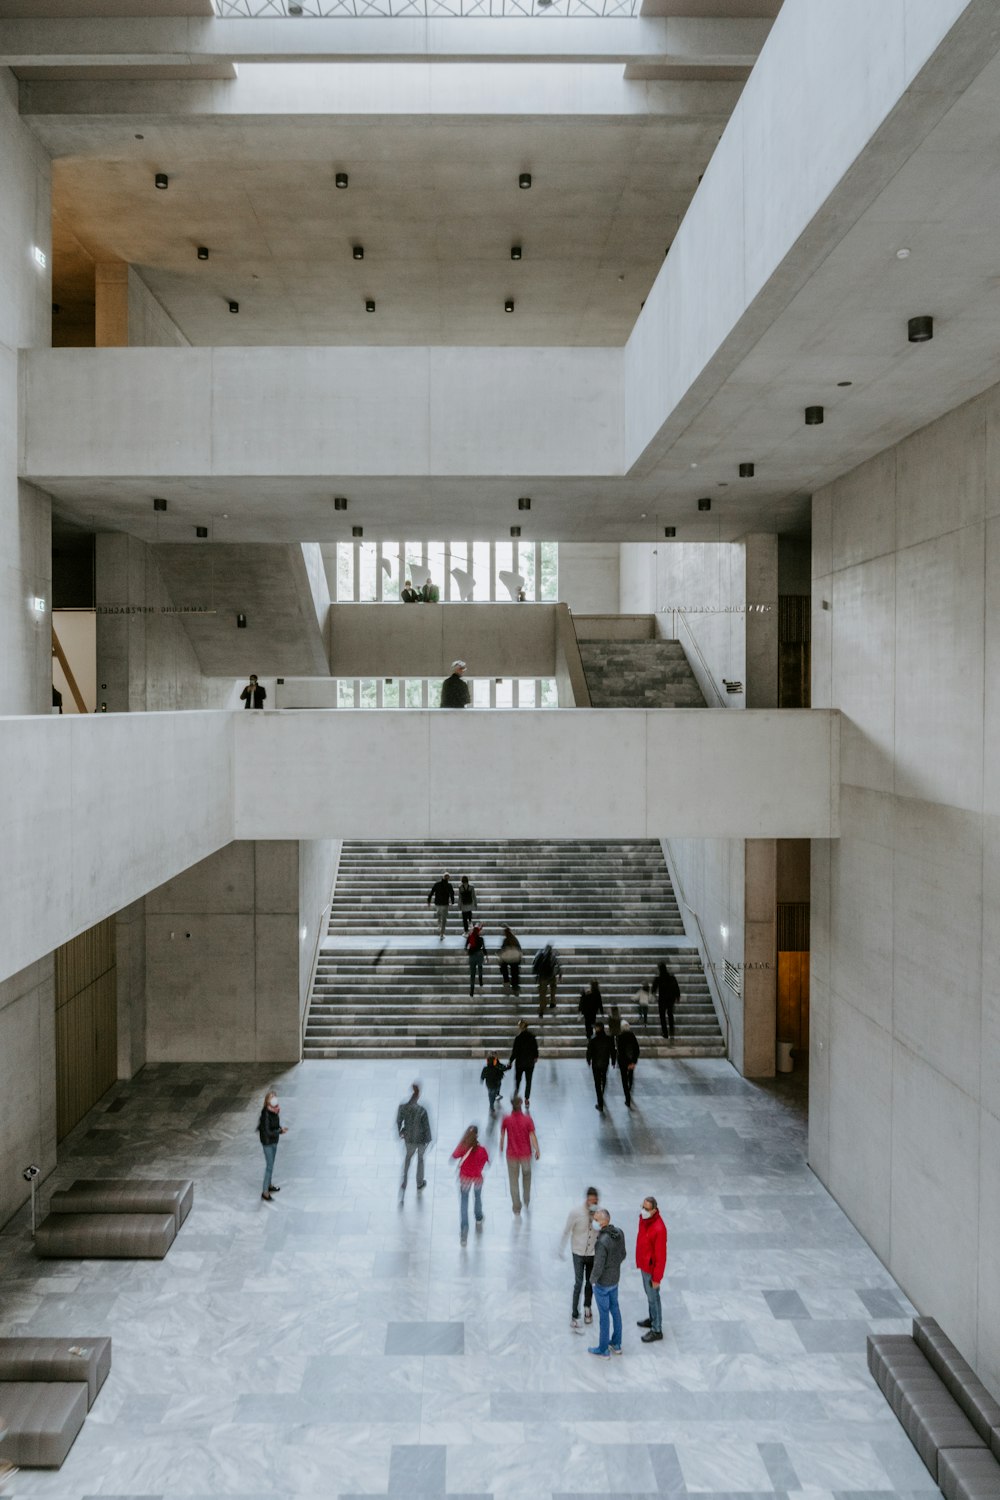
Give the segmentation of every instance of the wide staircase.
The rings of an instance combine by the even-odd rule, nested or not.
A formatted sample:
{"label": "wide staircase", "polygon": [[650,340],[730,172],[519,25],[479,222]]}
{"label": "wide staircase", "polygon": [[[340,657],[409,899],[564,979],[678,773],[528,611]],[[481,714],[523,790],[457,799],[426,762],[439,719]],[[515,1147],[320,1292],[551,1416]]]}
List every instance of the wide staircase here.
{"label": "wide staircase", "polygon": [[579,648],[593,707],[622,708],[670,708],[705,707],[705,700],[680,641],[659,639],[580,639]]}
{"label": "wide staircase", "polygon": [[[606,1012],[615,1004],[637,1032],[645,1056],[724,1056],[725,1047],[696,946],[686,935],[659,844],[654,841],[547,842],[499,841],[344,842],[328,932],[319,956],[303,1047],[305,1058],[422,1056],[468,1058],[494,1046],[506,1057],[519,1019],[537,1020],[537,994],[530,963],[537,948],[552,940],[563,964],[557,1007],[537,1028],[543,1057],[584,1057],[586,1038],[576,1007],[580,992],[594,978],[600,984]],[[488,953],[483,987],[470,1000],[468,962],[457,907],[450,915],[445,943],[438,943],[434,913],[426,907],[430,886],[447,869],[454,886],[467,873],[478,895],[477,919],[484,922]],[[651,1002],[648,1030],[640,1022],[635,996],[640,981],[652,979],[661,958],[677,973],[681,993],[673,1046],[661,1040],[655,1001]],[[503,988],[496,958],[503,924],[515,930],[525,951],[519,998]]]}

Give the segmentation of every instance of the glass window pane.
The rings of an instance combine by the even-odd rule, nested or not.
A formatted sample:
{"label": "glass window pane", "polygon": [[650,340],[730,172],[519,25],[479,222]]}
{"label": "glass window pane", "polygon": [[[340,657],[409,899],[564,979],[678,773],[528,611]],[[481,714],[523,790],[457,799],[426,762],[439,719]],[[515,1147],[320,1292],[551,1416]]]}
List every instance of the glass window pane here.
{"label": "glass window pane", "polygon": [[512,679],[502,679],[495,684],[496,694],[495,702],[497,708],[513,708],[514,684]]}
{"label": "glass window pane", "polygon": [[541,689],[540,704],[541,708],[558,708],[558,697],[555,679],[549,678],[542,678],[540,682]]}
{"label": "glass window pane", "polygon": [[461,599],[462,593],[462,586],[453,575],[454,570],[466,571],[468,567],[468,558],[469,550],[468,543],[463,541],[450,541],[450,557],[447,597],[457,601]]}
{"label": "glass window pane", "polygon": [[525,592],[528,600],[533,600],[535,596],[535,543],[522,541],[518,545],[517,569],[525,579]]}
{"label": "glass window pane", "polygon": [[495,543],[495,572],[496,578],[494,592],[495,599],[501,601],[509,601],[511,597],[507,585],[500,580],[500,574],[505,571],[509,573],[513,571],[514,545],[509,541]]}
{"label": "glass window pane", "polygon": [[558,544],[554,542],[541,542],[541,582],[540,599],[553,602],[558,600]]}
{"label": "glass window pane", "polygon": [[388,708],[398,708],[400,705],[400,686],[397,680],[383,682],[382,687],[382,695],[383,707]]}
{"label": "glass window pane", "polygon": [[490,679],[480,678],[472,681],[473,703],[474,708],[490,708]]}
{"label": "glass window pane", "polygon": [[337,679],[337,707],[342,708],[354,708],[354,681],[349,679]]}
{"label": "glass window pane", "polygon": [[536,695],[536,679],[519,679],[517,691],[517,706],[521,708],[534,708]]}
{"label": "glass window pane", "polygon": [[352,601],[354,597],[354,544],[350,542],[338,542],[337,547],[337,597],[339,601]]}
{"label": "glass window pane", "polygon": [[441,599],[445,597],[444,583],[445,561],[445,547],[443,542],[432,541],[427,544],[427,565],[430,570],[431,580],[439,589]]}
{"label": "glass window pane", "polygon": [[364,543],[359,544],[358,557],[359,582],[358,597],[363,602],[373,601],[376,597],[376,543]]}
{"label": "glass window pane", "polygon": [[423,543],[408,540],[405,544],[405,559],[404,578],[408,577],[412,580],[412,573],[413,565],[422,566],[424,547]]}
{"label": "glass window pane", "polygon": [[490,556],[490,544],[486,542],[475,542],[472,549],[473,555],[472,567],[475,579],[473,596],[475,600],[488,601],[491,597]]}
{"label": "glass window pane", "polygon": [[399,569],[399,558],[398,543],[382,543],[380,563],[382,598],[387,601],[399,601],[400,592]]}
{"label": "glass window pane", "polygon": [[421,708],[423,704],[423,684],[420,680],[408,679],[405,684],[405,707],[410,708]]}
{"label": "glass window pane", "polygon": [[377,704],[377,694],[376,683],[374,679],[361,679],[360,684],[360,708],[375,708]]}

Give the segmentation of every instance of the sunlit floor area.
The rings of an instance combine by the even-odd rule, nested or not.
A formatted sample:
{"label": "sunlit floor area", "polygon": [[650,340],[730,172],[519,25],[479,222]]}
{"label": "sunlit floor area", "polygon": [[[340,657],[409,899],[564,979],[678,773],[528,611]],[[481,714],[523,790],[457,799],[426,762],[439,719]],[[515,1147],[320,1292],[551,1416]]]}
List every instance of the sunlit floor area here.
{"label": "sunlit floor area", "polygon": [[[0,1332],[113,1337],[113,1368],[61,1472],[22,1472],[7,1493],[77,1500],[84,1496],[159,1497],[399,1496],[540,1499],[601,1495],[806,1496],[937,1493],[865,1366],[866,1331],[906,1331],[913,1309],[806,1165],[803,1091],[794,1081],[754,1086],[716,1059],[640,1063],[631,1113],[613,1073],[606,1114],[598,1114],[586,1065],[540,1062],[531,1101],[541,1149],[530,1208],[515,1218],[476,1062],[317,1062],[271,1071],[255,1065],[152,1066],[108,1095],[61,1146],[59,1170],[40,1193],[88,1176],[194,1177],[195,1207],[163,1262],[36,1262],[25,1210],[0,1235]],[[572,1262],[558,1255],[562,1223],[592,1183],[626,1234],[630,1255],[622,1274],[624,1358],[605,1361],[587,1355],[593,1339],[570,1330]],[[670,1230],[662,1344],[642,1345],[636,1321],[646,1315],[645,1296],[631,1259],[644,1195],[658,1197]],[[460,1247],[458,1194],[451,1152],[469,1122],[478,1121],[493,1160],[484,1191],[485,1226]],[[398,1193],[402,1153],[394,1131],[395,1111],[418,1077],[435,1134],[425,1192]],[[273,1204],[260,1200],[263,1155],[254,1130],[266,1084],[275,1084],[288,1133],[278,1147]]]}

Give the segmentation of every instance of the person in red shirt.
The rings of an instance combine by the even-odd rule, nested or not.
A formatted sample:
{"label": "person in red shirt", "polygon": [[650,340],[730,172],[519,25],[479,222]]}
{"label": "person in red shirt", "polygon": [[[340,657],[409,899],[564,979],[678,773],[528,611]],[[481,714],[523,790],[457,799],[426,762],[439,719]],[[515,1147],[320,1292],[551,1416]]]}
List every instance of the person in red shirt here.
{"label": "person in red shirt", "polygon": [[536,1161],[540,1155],[534,1124],[530,1114],[523,1111],[521,1097],[515,1094],[511,1100],[512,1112],[502,1120],[500,1135],[500,1149],[503,1150],[505,1135],[508,1172],[513,1213],[518,1216],[521,1211],[521,1197],[519,1193],[519,1173],[521,1179],[524,1207],[530,1204],[532,1152]]}
{"label": "person in red shirt", "polygon": [[647,1330],[642,1337],[642,1342],[649,1343],[663,1340],[660,1287],[665,1270],[667,1255],[667,1227],[659,1211],[656,1198],[648,1195],[642,1202],[636,1245],[636,1264],[641,1273],[649,1309],[649,1317],[638,1322],[638,1326]]}
{"label": "person in red shirt", "polygon": [[487,1150],[479,1142],[477,1126],[470,1124],[452,1155],[452,1159],[459,1159],[460,1217],[460,1242],[463,1246],[467,1243],[468,1231],[468,1203],[470,1191],[474,1192],[474,1208],[477,1231],[481,1231],[484,1220],[482,1205],[483,1172],[490,1159]]}

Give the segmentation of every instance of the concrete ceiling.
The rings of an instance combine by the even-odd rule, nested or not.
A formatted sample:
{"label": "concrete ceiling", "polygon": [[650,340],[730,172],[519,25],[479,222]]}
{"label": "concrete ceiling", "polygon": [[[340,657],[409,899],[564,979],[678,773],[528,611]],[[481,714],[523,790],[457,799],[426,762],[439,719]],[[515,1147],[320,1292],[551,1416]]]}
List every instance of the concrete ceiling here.
{"label": "concrete ceiling", "polygon": [[[719,114],[698,118],[648,117],[631,120],[357,119],[149,124],[135,118],[123,121],[115,149],[69,155],[54,161],[54,211],[93,260],[131,261],[193,345],[342,344],[619,345],[625,341],[726,122]],[[58,250],[54,259],[54,300],[68,308],[73,300]],[[349,171],[349,189],[334,189],[334,171]],[[152,186],[156,170],[169,173],[166,193]],[[516,186],[522,169],[534,176],[529,192]],[[81,122],[67,121],[78,149]],[[195,258],[199,244],[211,250],[208,263]],[[511,262],[513,244],[522,245],[523,260]],[[364,246],[364,261],[352,259],[352,246]],[[514,315],[503,312],[507,297],[515,299]],[[228,313],[229,300],[240,302],[239,316]],[[364,312],[368,297],[376,301],[375,315]]]}

